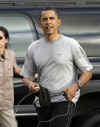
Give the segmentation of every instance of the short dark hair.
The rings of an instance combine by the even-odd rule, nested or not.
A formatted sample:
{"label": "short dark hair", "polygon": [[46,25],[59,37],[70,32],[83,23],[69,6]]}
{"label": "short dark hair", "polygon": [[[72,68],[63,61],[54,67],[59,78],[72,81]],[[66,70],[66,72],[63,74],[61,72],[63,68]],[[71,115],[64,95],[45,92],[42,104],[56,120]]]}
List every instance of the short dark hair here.
{"label": "short dark hair", "polygon": [[41,19],[41,13],[44,11],[49,11],[50,10],[55,12],[55,13],[58,17],[59,19],[60,15],[59,17],[59,13],[56,8],[51,7],[47,7],[45,8],[42,10],[41,10],[40,14],[39,19]]}
{"label": "short dark hair", "polygon": [[1,30],[4,34],[5,38],[9,40],[9,35],[8,31],[5,27],[1,26],[0,27],[0,32]]}

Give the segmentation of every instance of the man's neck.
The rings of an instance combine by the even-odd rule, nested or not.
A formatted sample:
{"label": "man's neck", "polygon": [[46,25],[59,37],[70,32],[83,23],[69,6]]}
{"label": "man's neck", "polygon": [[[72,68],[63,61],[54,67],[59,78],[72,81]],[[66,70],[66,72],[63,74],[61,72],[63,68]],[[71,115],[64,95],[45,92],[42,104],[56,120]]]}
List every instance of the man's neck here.
{"label": "man's neck", "polygon": [[46,35],[45,37],[48,41],[52,41],[57,40],[60,36],[60,34],[58,33],[56,34]]}

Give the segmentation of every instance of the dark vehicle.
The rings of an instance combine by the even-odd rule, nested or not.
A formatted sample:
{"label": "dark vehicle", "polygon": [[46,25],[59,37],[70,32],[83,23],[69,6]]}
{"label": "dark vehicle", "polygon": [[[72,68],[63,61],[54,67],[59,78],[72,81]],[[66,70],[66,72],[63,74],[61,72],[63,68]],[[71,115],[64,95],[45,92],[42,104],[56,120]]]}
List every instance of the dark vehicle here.
{"label": "dark vehicle", "polygon": [[[30,44],[41,37],[42,35],[43,34],[36,21],[41,9],[47,6],[52,6],[56,8],[59,12],[62,18],[63,22],[61,27],[60,28],[60,32],[67,36],[69,36],[73,37],[80,42],[80,43],[83,47],[87,53],[88,57],[90,61],[94,65],[93,76],[91,80],[81,89],[81,96],[77,104],[78,113],[74,116],[73,121],[78,121],[76,120],[83,122],[88,118],[92,118],[100,112],[99,108],[100,108],[99,98],[100,94],[100,40],[100,4],[99,0],[91,1],[89,0],[82,3],[81,2],[81,1],[76,2],[76,0],[68,1],[64,0],[61,2],[60,0],[51,2],[42,1],[41,4],[39,1],[25,0],[6,0],[2,1],[0,0],[0,26],[2,25],[8,28],[9,34],[10,32],[10,37],[9,48],[11,48],[16,52],[17,58],[17,63],[21,66],[22,66],[24,62],[24,58],[26,54],[27,49]],[[14,80],[15,102],[15,111],[16,117],[18,121],[19,127],[25,127],[27,121],[31,122],[30,123],[30,127],[36,127],[37,121],[37,115],[38,115],[35,110],[34,103],[34,98],[35,98],[34,94],[29,92],[27,88],[24,85],[22,79],[18,78],[15,74]],[[77,127],[80,126],[75,122],[73,122]],[[82,120],[85,115],[86,119]],[[98,115],[98,121],[96,122],[100,121],[99,117]],[[86,125],[84,126],[82,127],[86,127]]]}

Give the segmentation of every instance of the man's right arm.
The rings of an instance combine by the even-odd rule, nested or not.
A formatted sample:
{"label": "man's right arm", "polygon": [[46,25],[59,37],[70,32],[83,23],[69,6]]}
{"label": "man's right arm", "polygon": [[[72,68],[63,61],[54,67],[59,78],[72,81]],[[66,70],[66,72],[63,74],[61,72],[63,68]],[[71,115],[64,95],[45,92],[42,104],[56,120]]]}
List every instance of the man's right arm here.
{"label": "man's right arm", "polygon": [[39,83],[32,81],[28,78],[24,77],[23,79],[24,83],[29,89],[31,91],[34,93],[40,92],[38,91],[40,90]]}

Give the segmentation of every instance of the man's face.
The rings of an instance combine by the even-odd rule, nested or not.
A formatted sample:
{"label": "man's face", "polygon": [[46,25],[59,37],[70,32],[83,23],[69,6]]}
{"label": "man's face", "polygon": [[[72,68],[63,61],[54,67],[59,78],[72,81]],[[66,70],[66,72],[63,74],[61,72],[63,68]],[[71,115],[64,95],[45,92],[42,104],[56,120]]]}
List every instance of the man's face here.
{"label": "man's face", "polygon": [[58,31],[58,29],[61,23],[61,20],[60,20],[55,12],[56,11],[50,10],[46,10],[48,11],[43,11],[41,12],[40,25],[43,30],[45,34],[51,35],[57,33]]}

